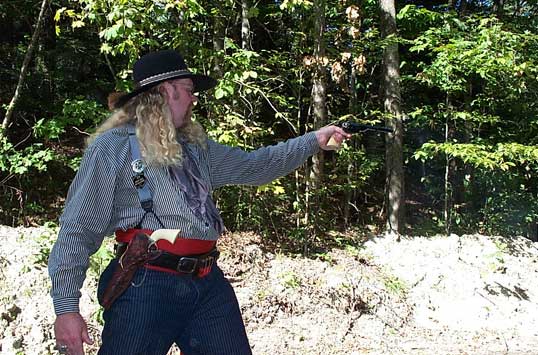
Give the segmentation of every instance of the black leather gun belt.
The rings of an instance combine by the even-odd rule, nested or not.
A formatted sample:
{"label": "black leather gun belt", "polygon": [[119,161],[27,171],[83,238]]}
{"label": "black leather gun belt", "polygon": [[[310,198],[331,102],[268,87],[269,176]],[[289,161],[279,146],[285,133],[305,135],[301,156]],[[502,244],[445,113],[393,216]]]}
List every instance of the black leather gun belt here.
{"label": "black leather gun belt", "polygon": [[[160,255],[156,258],[147,262],[147,265],[151,265],[168,269],[181,273],[196,274],[199,270],[211,267],[219,257],[220,253],[215,247],[214,249],[207,253],[198,255],[194,255],[182,256],[162,251]],[[126,250],[128,244],[124,243],[116,244],[116,256],[121,257]]]}

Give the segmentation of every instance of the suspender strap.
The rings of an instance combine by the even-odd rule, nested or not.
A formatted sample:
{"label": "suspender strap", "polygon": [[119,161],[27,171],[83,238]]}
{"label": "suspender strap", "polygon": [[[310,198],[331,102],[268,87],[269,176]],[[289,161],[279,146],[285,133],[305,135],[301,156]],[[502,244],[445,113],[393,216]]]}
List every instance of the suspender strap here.
{"label": "suspender strap", "polygon": [[143,172],[147,168],[141,156],[138,140],[136,134],[136,130],[134,125],[127,125],[128,129],[131,158],[132,160],[131,164],[133,172],[133,182],[136,188],[142,208],[144,209],[145,213],[137,227],[139,227],[147,214],[152,213],[163,228],[165,227],[153,210],[153,204],[152,195]]}

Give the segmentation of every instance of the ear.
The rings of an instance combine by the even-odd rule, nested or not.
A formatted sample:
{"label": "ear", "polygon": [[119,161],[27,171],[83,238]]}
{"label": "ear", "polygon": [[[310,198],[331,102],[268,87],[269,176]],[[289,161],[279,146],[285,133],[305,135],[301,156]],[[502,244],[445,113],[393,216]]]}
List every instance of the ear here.
{"label": "ear", "polygon": [[163,83],[159,85],[159,92],[168,99],[172,97],[173,97],[173,91],[174,89],[172,85],[171,85],[167,82],[163,82]]}

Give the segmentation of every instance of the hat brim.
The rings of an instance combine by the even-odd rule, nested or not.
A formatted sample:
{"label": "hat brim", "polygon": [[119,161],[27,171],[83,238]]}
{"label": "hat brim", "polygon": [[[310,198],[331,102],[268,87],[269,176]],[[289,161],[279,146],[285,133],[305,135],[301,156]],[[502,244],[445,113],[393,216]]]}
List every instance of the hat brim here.
{"label": "hat brim", "polygon": [[182,74],[172,75],[152,82],[138,87],[131,92],[124,95],[118,98],[114,105],[116,109],[120,108],[124,105],[131,99],[139,94],[148,90],[165,81],[170,80],[184,78],[188,78],[192,80],[194,85],[194,92],[200,92],[208,90],[216,86],[218,82],[217,80],[209,76],[201,74],[189,73],[180,73]]}

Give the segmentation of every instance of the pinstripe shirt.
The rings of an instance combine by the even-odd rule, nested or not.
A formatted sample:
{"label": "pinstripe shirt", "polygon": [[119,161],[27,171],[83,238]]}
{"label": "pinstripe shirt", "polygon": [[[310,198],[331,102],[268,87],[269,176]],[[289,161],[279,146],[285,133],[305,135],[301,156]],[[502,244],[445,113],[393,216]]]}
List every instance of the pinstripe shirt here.
{"label": "pinstripe shirt", "polygon": [[[89,257],[98,250],[105,236],[111,236],[117,229],[126,230],[137,225],[144,214],[132,178],[131,158],[127,128],[125,126],[112,129],[102,134],[86,149],[79,169],[69,189],[64,211],[61,217],[58,238],[51,252],[49,260],[49,272],[52,282],[51,293],[56,314],[79,312],[80,292],[89,263]],[[211,190],[227,185],[263,185],[296,169],[309,157],[320,150],[314,131],[300,137],[250,152],[227,146],[208,140],[207,150],[195,145],[188,145],[204,181]],[[190,209],[183,192],[173,180],[167,167],[156,167],[148,166],[144,172],[153,197],[154,205],[153,209],[166,228],[181,230],[181,237],[209,240],[216,240],[219,236],[210,221],[201,219]],[[154,230],[162,228],[156,219],[149,214],[144,220],[141,227]]]}

